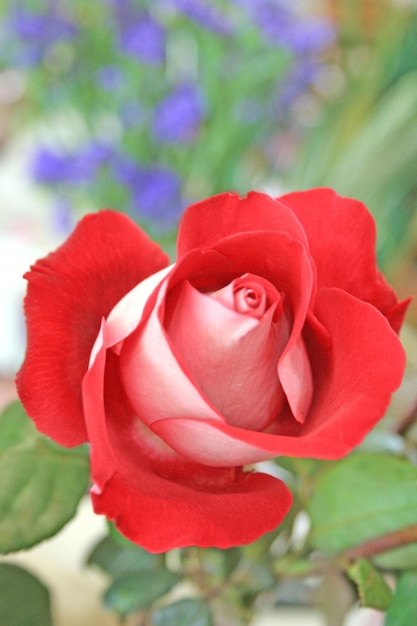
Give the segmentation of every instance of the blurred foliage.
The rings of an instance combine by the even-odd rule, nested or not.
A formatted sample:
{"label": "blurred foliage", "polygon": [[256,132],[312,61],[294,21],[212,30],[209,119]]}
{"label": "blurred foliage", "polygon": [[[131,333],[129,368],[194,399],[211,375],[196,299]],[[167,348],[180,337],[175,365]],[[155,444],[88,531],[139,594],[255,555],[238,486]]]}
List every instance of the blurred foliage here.
{"label": "blurred foliage", "polygon": [[416,215],[417,197],[416,179],[417,163],[417,14],[414,7],[402,11],[389,2],[368,2],[367,6],[376,8],[376,14],[364,33],[365,24],[342,24],[338,61],[334,71],[333,80],[340,83],[340,93],[326,107],[322,108],[306,142],[302,143],[288,180],[289,185],[299,189],[315,186],[332,186],[341,194],[361,199],[376,216],[378,227],[378,251],[381,265],[386,268],[396,255],[401,254],[400,248],[411,220]]}

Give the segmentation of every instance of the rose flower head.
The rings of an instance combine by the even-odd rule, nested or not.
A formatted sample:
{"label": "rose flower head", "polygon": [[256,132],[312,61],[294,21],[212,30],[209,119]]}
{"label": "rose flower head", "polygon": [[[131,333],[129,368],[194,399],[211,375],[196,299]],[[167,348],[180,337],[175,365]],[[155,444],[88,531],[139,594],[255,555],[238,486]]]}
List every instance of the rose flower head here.
{"label": "rose flower head", "polygon": [[65,446],[91,443],[92,499],[95,512],[105,514],[125,536],[154,553],[188,545],[225,547],[246,544],[277,527],[291,507],[291,493],[282,480],[256,470],[254,464],[282,455],[335,460],[349,453],[383,416],[393,391],[400,385],[406,360],[398,335],[408,302],[400,302],[375,265],[375,222],[363,204],[326,189],[315,189],[274,198],[254,191],[244,198],[226,192],[193,205],[186,210],[179,228],[176,262],[170,266],[167,255],[126,215],[107,210],[85,216],[62,246],[30,268],[25,306],[28,334],[26,358],[16,380],[20,398],[39,430]]}

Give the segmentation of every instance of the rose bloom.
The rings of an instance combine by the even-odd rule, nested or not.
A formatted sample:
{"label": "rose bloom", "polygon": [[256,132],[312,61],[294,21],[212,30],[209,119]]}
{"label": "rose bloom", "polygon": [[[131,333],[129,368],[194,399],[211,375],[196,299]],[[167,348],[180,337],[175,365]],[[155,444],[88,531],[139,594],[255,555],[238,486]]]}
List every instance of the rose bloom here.
{"label": "rose bloom", "polygon": [[95,511],[106,515],[126,537],[155,553],[187,545],[227,547],[251,542],[280,524],[291,506],[291,493],[284,483],[271,475],[255,471],[254,464],[282,455],[336,460],[350,452],[383,416],[392,393],[400,384],[406,360],[397,335],[406,309],[377,269],[375,257],[375,227],[373,219],[362,203],[339,196],[328,188],[288,194],[278,199],[254,191],[244,198],[225,192],[186,209],[179,228],[176,262],[171,266],[165,253],[126,215],[107,210],[85,216],[60,248],[35,264],[27,275],[28,289],[25,305],[28,334],[27,356],[16,380],[21,400],[39,430],[66,447],[90,442],[93,485],[90,493]]}

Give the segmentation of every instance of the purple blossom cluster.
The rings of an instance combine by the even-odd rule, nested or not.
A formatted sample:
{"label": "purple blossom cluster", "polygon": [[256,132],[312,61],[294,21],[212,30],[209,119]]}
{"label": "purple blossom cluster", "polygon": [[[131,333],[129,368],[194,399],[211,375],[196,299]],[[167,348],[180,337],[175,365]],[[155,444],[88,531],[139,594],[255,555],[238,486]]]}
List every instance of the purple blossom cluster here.
{"label": "purple blossom cluster", "polygon": [[118,42],[121,50],[144,63],[151,64],[156,64],[163,63],[165,56],[165,30],[161,24],[152,18],[149,14],[142,13],[135,16],[135,20],[129,23],[123,25],[118,38]]}
{"label": "purple blossom cluster", "polygon": [[[54,1],[50,2],[47,13],[35,12],[25,7],[23,2],[19,1],[11,7],[10,13],[4,18],[2,29],[6,42],[14,52],[13,62],[19,66],[29,66],[39,63],[43,58],[47,50],[54,44],[61,41],[68,41],[74,39],[79,31],[79,27],[69,18],[60,14]],[[17,45],[20,41],[21,45]]]}
{"label": "purple blossom cluster", "polygon": [[[58,152],[48,147],[41,147],[35,151],[32,160],[32,176],[37,182],[63,186],[81,186],[92,182],[102,167],[107,166],[107,176],[113,177],[115,182],[122,183],[129,193],[132,213],[151,219],[161,226],[169,226],[175,223],[182,211],[181,196],[181,179],[172,169],[158,165],[140,165],[108,146],[99,142],[91,142],[70,153]],[[68,205],[60,200],[57,204],[57,218],[61,222],[68,218],[67,213]]]}
{"label": "purple blossom cluster", "polygon": [[334,28],[328,21],[321,18],[301,18],[288,0],[232,0],[233,4],[244,10],[250,18],[252,24],[256,25],[265,38],[270,44],[287,48],[297,54],[304,54],[317,51],[326,48],[334,42],[336,33]]}
{"label": "purple blossom cluster", "polygon": [[[216,155],[217,146],[227,146],[227,132],[231,125],[241,125],[249,137],[248,129],[265,125],[265,117],[272,125],[283,122],[282,111],[288,109],[298,94],[314,81],[320,52],[332,43],[335,33],[328,23],[319,19],[301,19],[290,0],[103,0],[91,0],[100,5],[100,14],[92,18],[80,0],[6,0],[11,6],[0,26],[9,44],[0,53],[0,61],[4,63],[8,53],[12,63],[29,65],[32,72],[39,68],[40,84],[50,102],[78,107],[80,102],[95,139],[70,152],[62,152],[41,145],[31,161],[31,173],[35,180],[56,190],[89,189],[104,178],[124,188],[129,199],[131,212],[165,224],[175,222],[184,203],[182,195],[187,188],[187,158],[194,159],[199,140],[209,141],[218,131],[215,115],[219,116],[222,137],[213,140],[216,148],[209,152],[218,163],[224,156]],[[292,58],[287,76],[283,77],[281,66],[272,59],[259,93],[256,73],[252,76],[245,63],[251,60],[251,45],[271,59],[271,51],[289,50]],[[60,83],[48,79],[47,55],[51,48],[62,42],[70,44],[73,61]],[[172,71],[173,29],[178,28],[180,33],[192,39],[196,58],[191,61],[192,71]],[[95,129],[95,110],[114,119],[119,135],[108,143]],[[57,215],[64,215],[69,206],[61,202]],[[223,89],[228,91],[228,106],[223,106]],[[207,32],[200,42],[198,28]],[[239,73],[239,88],[232,82]],[[207,78],[205,71],[216,73]],[[240,135],[236,127],[231,135]],[[250,41],[249,52],[244,47]]]}
{"label": "purple blossom cluster", "polygon": [[41,147],[36,150],[32,160],[31,169],[33,178],[39,182],[47,184],[54,184],[67,183],[77,185],[82,185],[91,181],[97,173],[98,169],[108,161],[111,155],[109,146],[98,142],[93,142],[84,146],[77,152],[68,153],[58,152],[48,147]]}
{"label": "purple blossom cluster", "polygon": [[196,138],[199,128],[204,116],[205,104],[200,90],[193,85],[189,84],[183,84],[177,86],[163,99],[157,104],[154,114],[153,129],[153,136],[157,142],[162,143],[191,142]]}
{"label": "purple blossom cluster", "polygon": [[228,36],[233,32],[234,26],[233,22],[225,13],[215,6],[208,0],[172,0],[171,4],[174,9],[202,27],[223,36]]}

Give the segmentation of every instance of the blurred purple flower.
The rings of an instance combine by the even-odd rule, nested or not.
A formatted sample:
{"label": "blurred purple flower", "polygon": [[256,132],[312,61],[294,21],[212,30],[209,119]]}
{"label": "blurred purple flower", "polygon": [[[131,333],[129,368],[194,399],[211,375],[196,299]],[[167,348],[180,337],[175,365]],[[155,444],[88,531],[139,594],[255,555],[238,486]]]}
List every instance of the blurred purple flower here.
{"label": "blurred purple flower", "polygon": [[180,198],[181,188],[181,181],[178,175],[172,170],[162,166],[142,166],[123,156],[119,155],[113,162],[113,170],[116,178],[130,190],[133,208],[136,213],[151,219],[163,226],[169,227],[173,225],[178,218],[183,208]]}
{"label": "blurred purple flower", "polygon": [[231,0],[237,5],[245,10],[254,24],[258,26],[264,37],[269,43],[286,47],[298,55],[321,50],[326,48],[334,42],[336,34],[334,27],[330,22],[322,18],[312,18],[302,17],[298,15],[288,0]]}
{"label": "blurred purple flower", "polygon": [[80,151],[70,154],[65,154],[54,151],[47,147],[41,147],[36,151],[31,163],[31,173],[33,178],[40,183],[49,184],[70,183],[78,185],[87,183],[93,179],[96,174],[98,168],[110,157],[111,151],[109,147],[98,142],[93,142],[83,147]]}
{"label": "blurred purple flower", "polygon": [[283,116],[283,112],[287,112],[289,107],[299,95],[306,91],[308,87],[313,84],[317,76],[320,65],[317,60],[305,58],[302,57],[293,63],[278,85],[279,91],[275,106],[276,110],[276,115],[280,120]]}
{"label": "blurred purple flower", "polygon": [[274,27],[265,25],[264,30],[265,35],[271,40],[275,40],[296,53],[301,54],[306,54],[328,48],[335,40],[336,32],[332,24],[324,19],[313,18],[295,21],[288,25],[288,28],[278,34],[274,32]]}
{"label": "blurred purple flower", "polygon": [[127,24],[131,21],[133,15],[137,15],[138,12],[134,0],[105,0],[105,4],[109,5],[114,17],[120,24],[124,23]]}
{"label": "blurred purple flower", "polygon": [[179,217],[182,210],[182,206],[180,201],[181,181],[178,175],[172,170],[162,167],[153,167],[143,168],[135,181],[132,193],[132,198],[135,208],[143,215],[156,221],[162,226],[172,226]]}
{"label": "blurred purple flower", "polygon": [[162,25],[145,13],[141,13],[136,19],[125,26],[119,35],[119,45],[124,52],[134,57],[147,64],[155,64],[162,63],[165,58],[165,31]]}
{"label": "blurred purple flower", "polygon": [[52,7],[46,14],[36,13],[14,6],[11,11],[7,20],[6,29],[8,31],[9,37],[13,36],[13,44],[18,40],[21,49],[16,53],[15,62],[26,65],[31,65],[40,61],[49,46],[61,40],[69,40],[75,37],[78,31],[77,26],[68,20],[60,16]]}
{"label": "blurred purple flower", "polygon": [[198,89],[192,85],[185,84],[177,87],[156,106],[154,114],[153,131],[154,138],[159,142],[164,143],[187,142],[191,141],[195,138],[204,115],[204,105],[202,96]]}
{"label": "blurred purple flower", "polygon": [[173,6],[177,11],[182,13],[195,22],[207,29],[215,32],[218,34],[225,36],[229,35],[233,30],[233,24],[226,14],[214,7],[207,0],[173,0]]}
{"label": "blurred purple flower", "polygon": [[116,154],[112,160],[111,164],[111,168],[114,175],[117,180],[127,187],[132,188],[135,184],[136,179],[139,175],[140,169],[137,163],[125,156],[120,154]]}
{"label": "blurred purple flower", "polygon": [[31,167],[31,174],[35,180],[42,183],[51,184],[62,182],[68,178],[71,170],[70,159],[67,155],[60,154],[46,147],[42,147],[37,150],[32,160]]}
{"label": "blurred purple flower", "polygon": [[11,11],[10,24],[15,34],[23,39],[29,38],[34,39],[40,38],[49,42],[65,39],[71,39],[77,34],[78,28],[72,23],[56,14],[49,12],[45,14],[33,13],[16,7]]}

